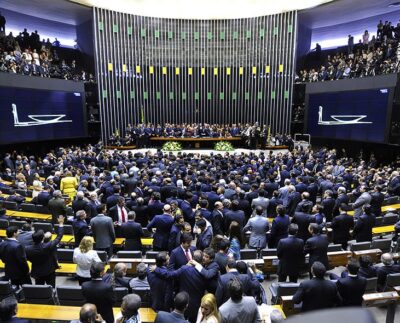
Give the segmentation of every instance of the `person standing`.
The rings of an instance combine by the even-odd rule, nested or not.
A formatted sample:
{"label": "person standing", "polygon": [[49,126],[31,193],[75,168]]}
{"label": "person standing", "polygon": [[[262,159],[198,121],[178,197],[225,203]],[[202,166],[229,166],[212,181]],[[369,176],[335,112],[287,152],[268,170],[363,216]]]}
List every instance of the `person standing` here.
{"label": "person standing", "polygon": [[53,194],[53,198],[48,202],[48,207],[52,216],[52,223],[55,224],[58,222],[58,216],[61,215],[66,216],[67,211],[67,207],[64,198],[63,200],[62,194],[60,190],[56,190]]}
{"label": "person standing", "polygon": [[15,226],[11,226],[6,229],[7,238],[0,243],[0,259],[4,262],[5,266],[5,277],[11,280],[11,284],[14,285],[19,286],[23,284],[31,284],[31,279],[29,275],[29,269],[26,256],[25,250],[23,246],[17,241],[18,232],[18,228]]}
{"label": "person standing", "polygon": [[249,229],[251,232],[249,240],[249,248],[256,249],[264,249],[267,244],[267,238],[265,233],[269,231],[269,223],[267,218],[263,216],[264,210],[262,206],[256,206],[255,211],[255,216],[249,219],[243,230],[244,235]]}
{"label": "person standing", "polygon": [[143,229],[139,223],[135,222],[136,215],[134,211],[130,211],[127,216],[127,221],[121,225],[121,237],[125,238],[124,250],[142,251],[142,247],[141,238],[144,237]]}
{"label": "person standing", "polygon": [[353,233],[352,233],[354,238],[356,239],[356,242],[361,242],[372,241],[372,230],[375,225],[376,218],[374,214],[372,212],[372,208],[369,204],[365,204],[363,207],[364,212],[357,221],[354,227]]}
{"label": "person standing", "polygon": [[171,215],[171,208],[169,204],[165,204],[163,208],[163,214],[155,216],[147,226],[147,228],[150,232],[154,227],[155,231],[153,238],[153,249],[156,251],[164,251],[168,250],[168,244],[170,231],[174,221],[173,217]]}
{"label": "person standing", "polygon": [[349,231],[352,230],[354,226],[354,218],[347,214],[348,205],[342,203],[339,207],[340,214],[334,218],[331,224],[332,230],[332,237],[334,244],[341,244],[343,249],[343,250],[347,250],[347,246],[351,236]]}
{"label": "person standing", "polygon": [[0,32],[4,34],[5,36],[5,31],[6,19],[2,14],[0,11]]}
{"label": "person standing", "polygon": [[84,282],[90,280],[90,269],[93,263],[98,262],[102,262],[98,255],[96,251],[93,250],[93,244],[94,242],[93,237],[85,236],[81,241],[79,247],[74,249],[73,258],[73,262],[77,264],[77,270],[76,275],[80,286]]}
{"label": "person standing", "polygon": [[238,280],[231,280],[228,284],[228,289],[230,297],[225,303],[220,306],[221,323],[233,323],[256,322],[261,322],[261,321],[257,305],[254,298],[249,296],[243,296],[243,288],[242,283]]}
{"label": "person standing", "polygon": [[311,268],[314,262],[321,262],[327,269],[329,264],[327,255],[329,242],[326,235],[321,234],[321,229],[318,224],[314,223],[309,225],[309,230],[312,235],[312,237],[308,239],[305,243],[304,249],[304,253],[309,255],[310,276],[311,278]]}
{"label": "person standing", "polygon": [[90,270],[91,280],[83,283],[82,286],[82,293],[87,303],[95,304],[100,314],[107,323],[114,323],[114,316],[112,307],[114,302],[114,298],[113,289],[111,285],[107,283],[102,281],[102,277],[104,274],[105,265],[101,262],[97,262],[91,265]]}
{"label": "person standing", "polygon": [[58,220],[59,226],[57,236],[54,240],[51,241],[52,234],[49,232],[44,233],[44,230],[39,230],[33,233],[32,237],[34,244],[33,246],[28,246],[26,249],[27,259],[32,263],[31,275],[35,280],[36,285],[42,285],[47,284],[55,288],[56,279],[56,275],[55,273],[58,268],[57,255],[56,256],[57,246],[63,237],[64,231],[64,216],[59,216]]}
{"label": "person standing", "polygon": [[278,279],[279,282],[286,282],[287,276],[289,276],[289,281],[293,283],[297,283],[298,278],[302,268],[303,268],[305,262],[305,258],[303,253],[304,245],[304,241],[301,239],[296,237],[298,229],[298,225],[292,223],[289,227],[289,236],[286,238],[280,240],[277,247],[277,255],[279,260],[278,271],[279,278]]}
{"label": "person standing", "polygon": [[111,218],[105,215],[106,210],[106,206],[103,204],[97,207],[98,215],[91,219],[90,225],[93,235],[95,242],[95,246],[96,250],[101,250],[107,252],[109,259],[112,255],[113,249],[113,243],[116,237],[115,235],[114,226]]}
{"label": "person standing", "polygon": [[201,305],[198,312],[196,323],[220,323],[221,321],[220,314],[217,307],[216,300],[214,295],[210,293],[209,293],[205,295],[204,295],[201,300]]}
{"label": "person standing", "polygon": [[72,175],[73,174],[69,171],[65,172],[65,177],[61,179],[60,185],[60,189],[62,193],[68,195],[72,202],[74,198],[77,193],[78,182],[76,177]]}
{"label": "person standing", "polygon": [[169,323],[173,322],[178,323],[189,323],[184,317],[184,313],[188,305],[189,301],[189,294],[186,292],[180,292],[175,296],[174,301],[174,309],[172,312],[160,311],[158,312],[154,322],[157,323]]}

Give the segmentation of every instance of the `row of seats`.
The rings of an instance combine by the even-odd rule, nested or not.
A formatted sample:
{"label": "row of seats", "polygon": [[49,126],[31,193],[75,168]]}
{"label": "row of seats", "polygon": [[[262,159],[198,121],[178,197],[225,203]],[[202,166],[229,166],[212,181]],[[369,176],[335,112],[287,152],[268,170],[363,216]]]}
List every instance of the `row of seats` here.
{"label": "row of seats", "polygon": [[14,192],[22,196],[27,197],[32,197],[33,193],[33,191],[31,190],[17,189],[6,187],[1,187],[1,189],[0,189],[3,194],[7,194],[9,195],[14,193]]}
{"label": "row of seats", "polygon": [[[22,285],[22,289],[14,292],[12,285],[8,282],[4,281],[0,281],[0,301],[5,298],[13,295],[16,296],[19,301],[31,304],[42,304],[72,306],[81,306],[85,303],[85,299],[83,295],[81,286],[57,286],[55,290],[49,285],[27,285],[29,284]],[[116,287],[114,290],[114,295],[115,301],[114,306],[121,306],[122,298],[129,293],[128,288],[124,287]],[[142,306],[146,307],[150,306],[150,289],[135,289],[134,293],[138,294],[142,299]]]}
{"label": "row of seats", "polygon": [[[298,283],[272,283],[269,289],[271,293],[271,304],[278,304],[283,296],[293,296],[296,292],[300,284]],[[393,291],[395,286],[400,286],[400,272],[395,274],[390,274],[387,276],[386,285],[384,291]],[[367,282],[366,289],[365,293],[373,293],[377,291],[377,276],[372,278],[367,278]]]}
{"label": "row of seats", "polygon": [[388,238],[386,239],[378,239],[374,240],[371,242],[355,242],[351,244],[350,245],[350,251],[354,252],[355,251],[359,251],[373,249],[380,249],[383,253],[390,252],[391,249],[392,239]]}
{"label": "row of seats", "polygon": [[36,213],[45,214],[50,214],[50,209],[46,206],[41,205],[37,204],[37,205],[29,203],[21,203],[20,206],[17,202],[9,201],[2,201],[1,203],[4,208],[8,210],[13,210],[17,211],[20,210],[26,212]]}

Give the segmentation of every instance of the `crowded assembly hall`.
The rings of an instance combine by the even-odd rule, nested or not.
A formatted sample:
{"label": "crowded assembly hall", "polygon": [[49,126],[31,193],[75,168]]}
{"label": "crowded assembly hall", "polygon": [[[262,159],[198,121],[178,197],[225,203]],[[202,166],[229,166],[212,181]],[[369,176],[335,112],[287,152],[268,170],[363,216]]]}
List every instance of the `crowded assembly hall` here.
{"label": "crowded assembly hall", "polygon": [[270,0],[185,0],[3,0],[0,6],[0,322],[147,323],[292,323],[391,323],[400,322],[400,33],[400,3],[393,0],[288,0],[279,2]]}

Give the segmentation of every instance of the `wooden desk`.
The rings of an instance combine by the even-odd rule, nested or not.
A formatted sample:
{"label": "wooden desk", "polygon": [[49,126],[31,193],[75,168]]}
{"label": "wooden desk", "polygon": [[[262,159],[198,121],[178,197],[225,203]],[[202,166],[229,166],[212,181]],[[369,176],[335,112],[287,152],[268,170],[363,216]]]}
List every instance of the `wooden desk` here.
{"label": "wooden desk", "polygon": [[[64,244],[73,244],[74,242],[74,236],[70,235],[63,235],[62,240],[61,238],[61,243]],[[6,230],[0,230],[0,237],[6,237]],[[56,234],[52,234],[52,240],[54,240],[57,236]]]}
{"label": "wooden desk", "polygon": [[386,304],[391,301],[395,302],[399,302],[400,300],[400,295],[395,291],[391,291],[389,292],[374,293],[364,294],[363,297],[363,301],[365,306],[377,306],[381,304]]}
{"label": "wooden desk", "polygon": [[346,266],[348,261],[349,256],[350,258],[351,252],[349,251],[336,251],[334,252],[329,252],[327,253],[328,257],[328,260],[330,267],[334,268],[335,267],[342,266]]}
{"label": "wooden desk", "polygon": [[127,268],[127,274],[130,275],[136,275],[137,265],[142,262],[147,264],[148,265],[155,265],[155,259],[151,259],[133,258],[111,258],[109,261],[110,269],[113,271],[116,264],[118,263],[122,263],[126,264]]}
{"label": "wooden desk", "polygon": [[248,259],[244,260],[240,260],[242,261],[246,263],[246,264],[253,263],[256,267],[258,269],[263,270],[264,266],[264,260],[262,259]]}
{"label": "wooden desk", "polygon": [[379,249],[370,249],[368,250],[354,251],[352,254],[354,258],[359,259],[361,256],[366,255],[370,256],[373,263],[377,263],[380,262],[380,258],[382,254],[382,251]]}
{"label": "wooden desk", "polygon": [[[79,313],[81,308],[77,306],[66,306],[48,305],[30,304],[18,303],[18,312],[17,317],[22,318],[34,320],[63,321],[69,321],[79,319]],[[156,315],[155,311],[150,308],[140,308],[139,311],[142,322],[154,322]],[[120,313],[120,308],[115,307],[113,310],[115,317]]]}
{"label": "wooden desk", "polygon": [[293,301],[293,296],[281,296],[280,299],[282,310],[284,312],[285,316],[288,316],[300,313],[300,308],[295,308]]}
{"label": "wooden desk", "polygon": [[277,256],[264,256],[263,259],[264,263],[263,270],[264,274],[275,274],[277,271],[278,263],[279,261]]}
{"label": "wooden desk", "polygon": [[375,235],[385,234],[392,233],[395,231],[394,225],[389,225],[387,226],[375,227],[372,229],[372,233]]}
{"label": "wooden desk", "polygon": [[52,217],[51,214],[45,214],[29,212],[19,211],[11,210],[7,210],[6,213],[7,216],[12,217],[25,219],[38,220],[45,222],[51,222]]}
{"label": "wooden desk", "polygon": [[[395,211],[400,209],[400,204],[392,204],[390,205],[382,206],[381,209],[382,212],[386,212]],[[348,211],[350,212],[346,212],[350,215],[354,215],[354,211]]]}

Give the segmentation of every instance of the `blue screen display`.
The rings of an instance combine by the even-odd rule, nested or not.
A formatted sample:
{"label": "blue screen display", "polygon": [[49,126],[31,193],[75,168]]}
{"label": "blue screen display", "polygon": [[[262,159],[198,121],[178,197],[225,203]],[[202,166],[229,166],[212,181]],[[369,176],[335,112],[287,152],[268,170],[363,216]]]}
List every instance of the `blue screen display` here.
{"label": "blue screen display", "polygon": [[86,137],[86,132],[83,107],[83,99],[84,93],[56,91],[37,90],[22,88],[0,87],[0,111],[1,115],[0,140],[0,144],[5,144],[22,142],[39,141],[68,138]]}
{"label": "blue screen display", "polygon": [[387,112],[390,89],[376,89],[369,90],[334,92],[327,93],[309,94],[307,124],[307,133],[315,137],[361,141],[380,142],[384,142]]}

